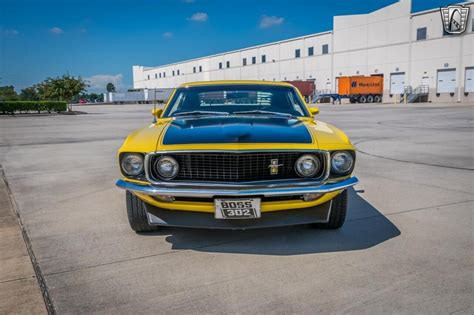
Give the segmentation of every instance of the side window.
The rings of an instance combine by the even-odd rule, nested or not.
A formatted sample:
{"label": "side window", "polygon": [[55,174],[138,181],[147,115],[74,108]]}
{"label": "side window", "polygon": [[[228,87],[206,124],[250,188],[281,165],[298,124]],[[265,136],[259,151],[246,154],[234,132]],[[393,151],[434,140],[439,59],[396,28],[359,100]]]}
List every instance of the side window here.
{"label": "side window", "polygon": [[300,58],[301,56],[301,50],[300,49],[296,49],[295,52],[295,58]]}
{"label": "side window", "polygon": [[230,61],[227,61],[226,63],[226,67],[229,68],[230,68]]}
{"label": "side window", "polygon": [[170,108],[169,112],[170,114],[173,113],[180,108],[185,99],[184,94],[183,92],[180,92],[176,99],[176,100],[173,105],[172,108]]}
{"label": "side window", "polygon": [[314,47],[308,47],[308,56],[313,56],[314,54]]}
{"label": "side window", "polygon": [[292,106],[293,109],[298,112],[301,116],[305,116],[305,114],[302,109],[300,103],[296,101],[295,97],[295,93],[291,92],[288,92],[287,95],[289,102]]}
{"label": "side window", "polygon": [[256,57],[252,57],[252,64],[256,64]]}
{"label": "side window", "polygon": [[242,62],[243,66],[246,66],[247,64],[247,59],[245,58],[243,58]]}
{"label": "side window", "polygon": [[422,40],[426,40],[427,36],[427,28],[425,27],[421,27],[423,28],[418,28],[417,31],[417,35],[416,39],[417,41]]}
{"label": "side window", "polygon": [[329,51],[328,44],[324,44],[322,47],[322,54],[328,54]]}
{"label": "side window", "polygon": [[262,55],[261,58],[261,62],[264,63],[266,62],[266,55]]}
{"label": "side window", "polygon": [[219,69],[222,69],[223,67],[222,62],[219,62]]}

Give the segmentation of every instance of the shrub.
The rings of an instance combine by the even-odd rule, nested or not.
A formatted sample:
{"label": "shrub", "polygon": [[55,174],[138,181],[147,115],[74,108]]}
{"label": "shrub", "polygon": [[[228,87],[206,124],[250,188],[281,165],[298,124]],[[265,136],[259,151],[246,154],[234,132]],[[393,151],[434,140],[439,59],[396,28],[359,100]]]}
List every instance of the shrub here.
{"label": "shrub", "polygon": [[67,103],[60,101],[0,101],[0,113],[4,114],[8,114],[12,115],[16,113],[27,113],[34,112],[38,113],[45,112],[52,113],[50,112],[55,112],[59,113],[67,110]]}

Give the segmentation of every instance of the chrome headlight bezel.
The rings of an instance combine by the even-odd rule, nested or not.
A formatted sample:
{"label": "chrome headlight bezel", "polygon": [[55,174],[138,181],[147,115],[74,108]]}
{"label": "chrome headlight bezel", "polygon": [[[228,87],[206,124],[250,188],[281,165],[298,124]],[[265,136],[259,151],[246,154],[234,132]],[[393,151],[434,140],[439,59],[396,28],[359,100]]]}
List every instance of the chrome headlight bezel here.
{"label": "chrome headlight bezel", "polygon": [[123,174],[128,177],[136,177],[142,175],[144,172],[144,158],[143,154],[139,153],[123,153],[120,158],[120,168]]}
{"label": "chrome headlight bezel", "polygon": [[[294,165],[295,172],[301,177],[305,178],[309,178],[313,177],[318,174],[321,169],[321,165],[322,165],[320,160],[316,155],[312,154],[304,154],[298,158]],[[312,170],[305,169],[304,164],[306,162],[312,162],[313,166],[314,166]]]}
{"label": "chrome headlight bezel", "polygon": [[353,153],[350,151],[334,151],[331,155],[331,172],[332,174],[341,175],[345,175],[350,174],[353,170],[355,161],[355,157]]}
{"label": "chrome headlight bezel", "polygon": [[[174,179],[178,175],[180,168],[179,164],[176,159],[171,156],[165,155],[159,158],[155,161],[153,166],[159,178],[163,180],[170,180]],[[164,169],[160,169],[166,162],[167,164],[172,166],[172,171],[167,174],[162,170]]]}

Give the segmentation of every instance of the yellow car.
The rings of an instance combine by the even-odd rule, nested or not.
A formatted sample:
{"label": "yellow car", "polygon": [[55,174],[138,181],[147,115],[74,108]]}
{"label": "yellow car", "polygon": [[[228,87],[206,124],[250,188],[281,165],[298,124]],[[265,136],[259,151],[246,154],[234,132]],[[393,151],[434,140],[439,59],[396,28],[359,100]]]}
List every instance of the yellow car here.
{"label": "yellow car", "polygon": [[289,83],[254,81],[217,81],[184,84],[174,91],[164,109],[153,110],[154,119],[152,124],[129,135],[119,150],[119,165],[123,177],[115,184],[126,191],[126,203],[130,227],[137,232],[153,231],[159,226],[173,226],[207,228],[242,229],[301,224],[313,224],[318,227],[336,229],[344,224],[347,208],[347,188],[356,184],[359,180],[351,175],[355,164],[355,149],[346,135],[340,130],[328,124],[313,120],[318,108],[308,107],[299,91]]}

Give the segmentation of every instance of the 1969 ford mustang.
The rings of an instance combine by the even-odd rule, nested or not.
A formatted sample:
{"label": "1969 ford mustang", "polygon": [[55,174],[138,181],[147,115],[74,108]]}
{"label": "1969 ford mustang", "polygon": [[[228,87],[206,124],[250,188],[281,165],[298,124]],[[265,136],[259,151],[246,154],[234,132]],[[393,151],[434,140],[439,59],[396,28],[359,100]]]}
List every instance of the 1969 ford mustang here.
{"label": "1969 ford mustang", "polygon": [[337,229],[344,224],[348,204],[347,188],[359,182],[356,177],[351,176],[355,163],[355,149],[346,135],[340,130],[328,124],[313,120],[318,108],[307,106],[300,92],[290,84],[259,81],[220,81],[192,83],[183,85],[174,91],[164,109],[153,109],[154,120],[152,124],[129,135],[119,150],[119,164],[123,178],[118,180],[116,186],[126,190],[126,204],[130,226],[136,232],[154,231],[158,226],[173,226],[236,229],[241,229],[314,223],[315,227]]}

